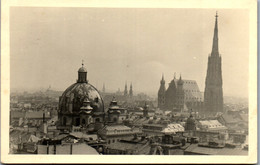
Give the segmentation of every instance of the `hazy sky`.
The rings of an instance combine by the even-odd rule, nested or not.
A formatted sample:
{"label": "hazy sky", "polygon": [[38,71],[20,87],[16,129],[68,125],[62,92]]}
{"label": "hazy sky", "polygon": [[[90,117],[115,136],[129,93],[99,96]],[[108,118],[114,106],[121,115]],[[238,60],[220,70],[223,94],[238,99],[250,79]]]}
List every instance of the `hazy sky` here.
{"label": "hazy sky", "polygon": [[[49,85],[55,90],[64,90],[77,80],[77,71],[83,59],[88,72],[88,81],[100,90],[104,82],[108,91],[115,91],[119,88],[123,91],[125,82],[132,82],[134,91],[143,92],[150,94],[157,94],[163,72],[168,85],[176,71],[178,77],[182,73],[182,78],[196,80],[201,91],[204,91],[208,56],[211,52],[216,9],[123,9],[101,8],[33,8],[13,7],[10,12],[10,27],[11,89],[34,89],[43,88],[47,89]],[[247,10],[235,9],[217,9],[219,15],[218,19],[219,35],[219,50],[222,57],[222,70],[224,95],[247,97],[248,93],[249,20]]]}

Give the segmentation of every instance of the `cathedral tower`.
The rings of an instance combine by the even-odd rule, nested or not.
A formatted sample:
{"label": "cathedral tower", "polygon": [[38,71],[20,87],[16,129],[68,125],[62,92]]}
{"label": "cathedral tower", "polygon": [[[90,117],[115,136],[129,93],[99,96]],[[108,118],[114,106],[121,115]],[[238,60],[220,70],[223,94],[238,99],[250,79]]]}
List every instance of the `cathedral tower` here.
{"label": "cathedral tower", "polygon": [[184,108],[184,94],[185,96],[183,87],[184,81],[182,79],[181,74],[180,77],[177,83],[177,89],[176,93],[175,106],[176,107],[178,111],[182,111]]}
{"label": "cathedral tower", "polygon": [[163,109],[165,105],[165,90],[166,92],[165,83],[164,77],[162,74],[162,80],[160,82],[160,87],[158,93],[158,108]]}
{"label": "cathedral tower", "polygon": [[204,111],[206,115],[210,115],[209,114],[213,115],[217,113],[218,112],[223,112],[223,98],[222,79],[221,58],[218,47],[218,17],[217,13],[216,13],[214,33],[212,49],[211,55],[208,58],[208,65],[206,78],[204,96]]}
{"label": "cathedral tower", "polygon": [[127,96],[128,94],[127,87],[127,83],[125,83],[124,96]]}
{"label": "cathedral tower", "polygon": [[132,83],[130,85],[129,96],[132,97],[133,96],[133,92]]}

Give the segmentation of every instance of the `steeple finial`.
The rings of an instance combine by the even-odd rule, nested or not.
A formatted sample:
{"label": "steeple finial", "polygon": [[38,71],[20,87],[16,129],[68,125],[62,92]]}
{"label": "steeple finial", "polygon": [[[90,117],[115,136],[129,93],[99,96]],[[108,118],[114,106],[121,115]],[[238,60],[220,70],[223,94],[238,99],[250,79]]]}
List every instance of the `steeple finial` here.
{"label": "steeple finial", "polygon": [[82,60],[82,68],[84,65],[84,60]]}

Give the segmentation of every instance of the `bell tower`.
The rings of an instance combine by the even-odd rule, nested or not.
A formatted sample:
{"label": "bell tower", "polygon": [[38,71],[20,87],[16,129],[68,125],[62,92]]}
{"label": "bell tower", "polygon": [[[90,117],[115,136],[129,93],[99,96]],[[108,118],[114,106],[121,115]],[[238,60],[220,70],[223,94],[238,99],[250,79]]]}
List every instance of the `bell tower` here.
{"label": "bell tower", "polygon": [[166,90],[165,85],[164,75],[162,75],[162,78],[160,82],[160,87],[158,93],[158,108],[162,109],[165,108],[165,94]]}

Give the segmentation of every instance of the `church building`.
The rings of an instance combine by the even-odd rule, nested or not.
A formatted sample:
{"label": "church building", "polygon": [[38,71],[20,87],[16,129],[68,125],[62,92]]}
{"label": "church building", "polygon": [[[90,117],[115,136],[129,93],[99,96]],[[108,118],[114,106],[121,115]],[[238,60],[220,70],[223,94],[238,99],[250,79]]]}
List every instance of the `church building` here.
{"label": "church building", "polygon": [[181,76],[180,76],[179,80],[178,78],[177,80],[175,75],[174,78],[169,84],[169,86],[166,91],[164,76],[162,76],[162,79],[160,83],[160,87],[158,93],[158,108],[165,110],[169,110],[177,112],[181,112],[186,111],[190,109],[192,109],[195,111],[200,111],[202,108],[203,104],[202,95],[197,84],[195,80],[183,80]]}
{"label": "church building", "polygon": [[59,98],[58,119],[59,120],[58,129],[65,131],[71,131],[73,127],[78,127],[86,130],[86,132],[94,132],[103,126],[105,113],[104,107],[103,100],[99,93],[97,89],[88,82],[87,77],[87,71],[83,63],[82,66],[78,71],[78,77],[77,82],[68,87]]}

